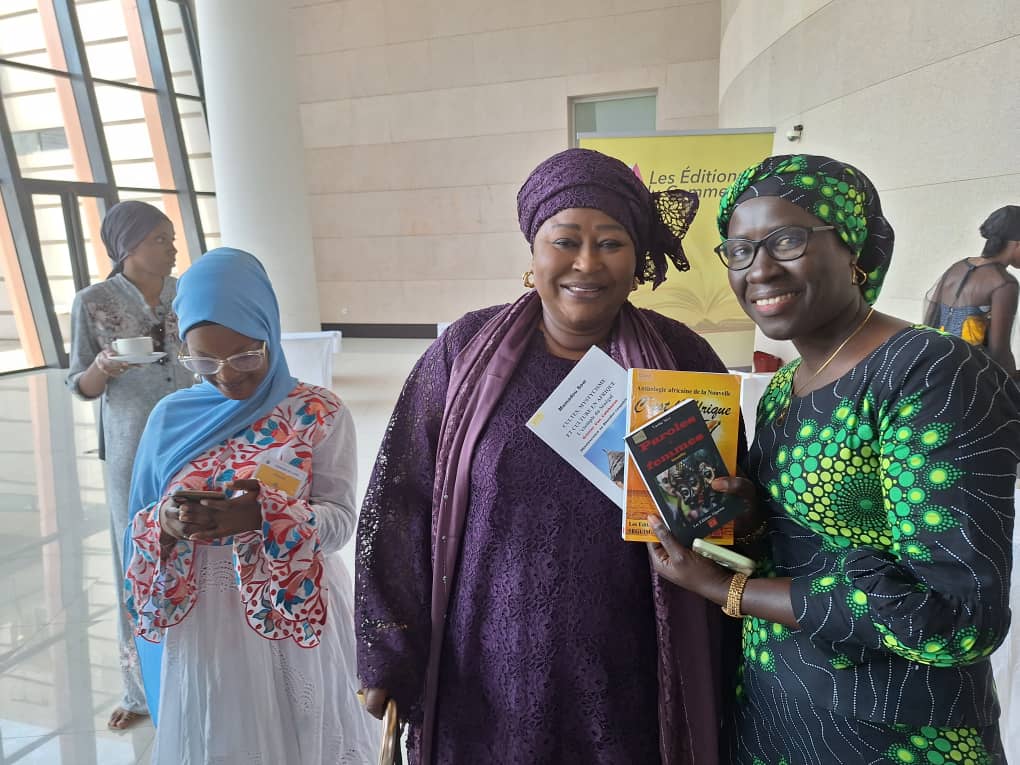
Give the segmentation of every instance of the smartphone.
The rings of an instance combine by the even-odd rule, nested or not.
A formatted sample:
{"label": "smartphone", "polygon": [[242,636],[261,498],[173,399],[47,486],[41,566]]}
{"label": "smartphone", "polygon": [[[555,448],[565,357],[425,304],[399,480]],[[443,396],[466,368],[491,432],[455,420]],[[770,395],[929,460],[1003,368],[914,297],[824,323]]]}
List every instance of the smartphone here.
{"label": "smartphone", "polygon": [[182,490],[173,493],[172,497],[178,504],[182,502],[192,502],[197,503],[204,499],[215,500],[227,500],[226,492],[222,491]]}
{"label": "smartphone", "polygon": [[748,557],[700,538],[695,538],[691,548],[697,553],[729,569],[751,576],[756,568],[755,561]]}

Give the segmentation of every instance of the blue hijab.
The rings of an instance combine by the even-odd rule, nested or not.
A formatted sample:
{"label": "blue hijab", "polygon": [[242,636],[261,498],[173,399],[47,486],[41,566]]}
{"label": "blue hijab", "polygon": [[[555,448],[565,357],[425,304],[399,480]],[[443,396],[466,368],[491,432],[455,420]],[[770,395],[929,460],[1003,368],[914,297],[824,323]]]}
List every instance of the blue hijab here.
{"label": "blue hijab", "polygon": [[[213,322],[254,339],[267,342],[269,370],[252,396],[245,400],[229,400],[209,381],[175,392],[160,401],[150,415],[135,457],[129,503],[133,515],[149,507],[163,496],[174,476],[195,457],[235,435],[273,410],[293,389],[297,382],[291,375],[282,351],[279,306],[267,274],[260,262],[249,253],[230,248],[217,248],[203,255],[180,278],[173,308],[178,317],[182,337],[200,322]],[[154,724],[157,720],[162,646],[136,638],[147,699]],[[133,551],[129,524],[125,541],[124,566],[130,562]]]}

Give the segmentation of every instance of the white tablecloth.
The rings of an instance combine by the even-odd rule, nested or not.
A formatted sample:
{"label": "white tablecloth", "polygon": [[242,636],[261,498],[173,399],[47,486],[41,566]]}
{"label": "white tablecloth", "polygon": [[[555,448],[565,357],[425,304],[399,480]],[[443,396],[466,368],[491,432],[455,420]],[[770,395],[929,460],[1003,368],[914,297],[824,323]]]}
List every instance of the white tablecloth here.
{"label": "white tablecloth", "polygon": [[284,354],[291,374],[299,380],[329,389],[332,385],[334,354],[340,351],[342,334],[338,331],[312,332],[284,333],[281,338]]}
{"label": "white tablecloth", "polygon": [[757,404],[770,381],[774,373],[754,373],[729,370],[733,374],[741,376],[741,390],[740,403],[748,445],[753,440],[756,424],[755,419]]}

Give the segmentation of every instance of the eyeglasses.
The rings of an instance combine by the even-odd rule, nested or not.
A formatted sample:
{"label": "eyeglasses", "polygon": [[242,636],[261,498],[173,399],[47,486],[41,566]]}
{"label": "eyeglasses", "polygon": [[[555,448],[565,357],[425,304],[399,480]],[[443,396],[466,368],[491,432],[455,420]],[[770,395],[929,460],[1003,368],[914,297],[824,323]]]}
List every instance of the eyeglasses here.
{"label": "eyeglasses", "polygon": [[780,228],[759,240],[736,238],[725,240],[714,249],[722,262],[729,270],[743,270],[751,266],[760,247],[764,244],[767,254],[775,260],[784,262],[798,259],[804,255],[810,235],[816,232],[836,229],[832,224],[814,227],[788,226]]}
{"label": "eyeglasses", "polygon": [[179,363],[191,372],[204,376],[217,375],[225,365],[238,372],[252,372],[260,368],[267,356],[267,347],[264,341],[260,349],[242,352],[231,356],[225,359],[187,355],[183,353],[183,348],[178,357]]}

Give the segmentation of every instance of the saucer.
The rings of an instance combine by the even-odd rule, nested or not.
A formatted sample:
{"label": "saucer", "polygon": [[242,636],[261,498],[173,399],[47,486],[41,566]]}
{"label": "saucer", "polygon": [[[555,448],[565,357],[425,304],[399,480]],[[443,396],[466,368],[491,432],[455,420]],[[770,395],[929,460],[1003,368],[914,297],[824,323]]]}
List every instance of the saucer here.
{"label": "saucer", "polygon": [[167,352],[151,352],[153,353],[132,354],[128,354],[116,356],[110,356],[109,359],[111,362],[136,365],[153,363],[165,357]]}

